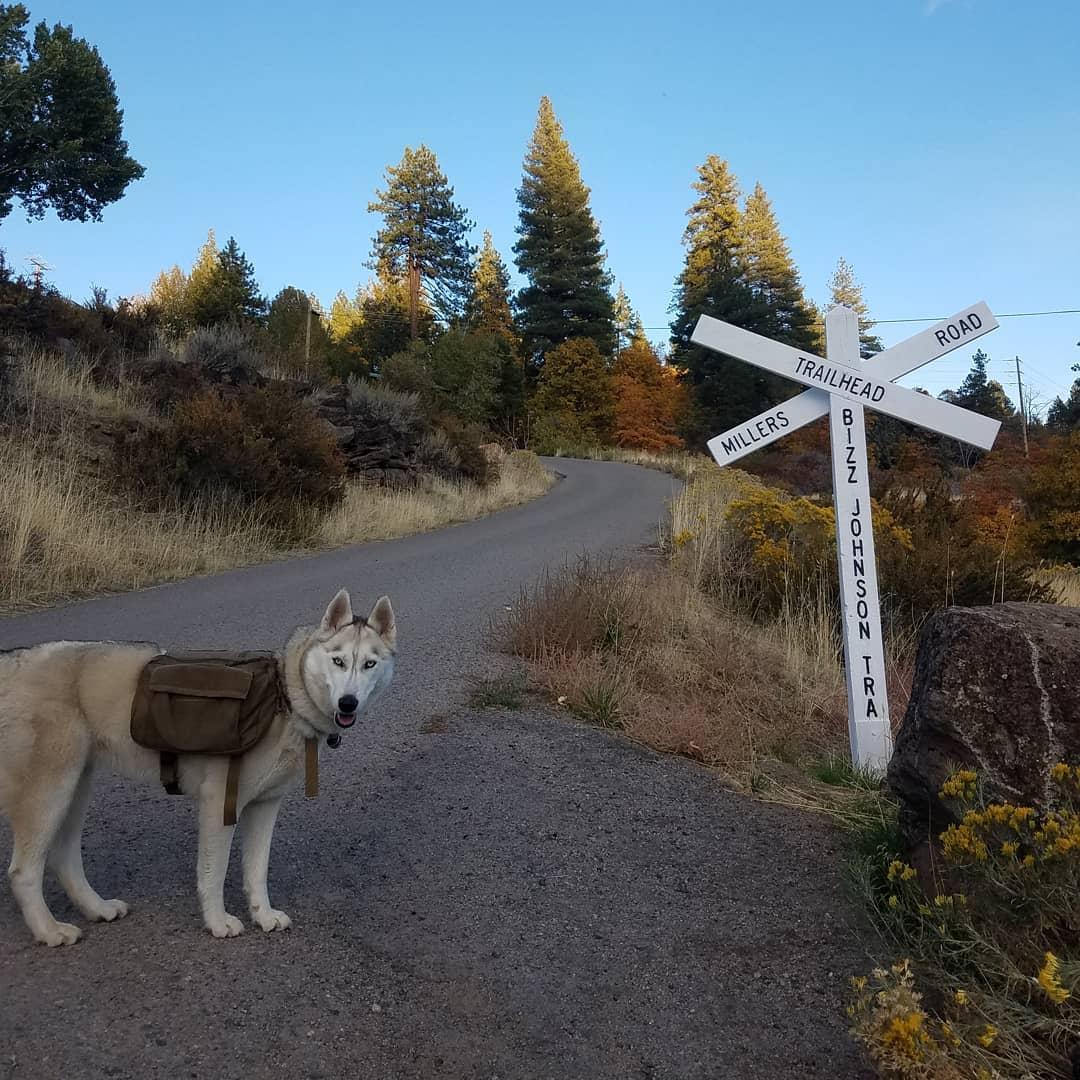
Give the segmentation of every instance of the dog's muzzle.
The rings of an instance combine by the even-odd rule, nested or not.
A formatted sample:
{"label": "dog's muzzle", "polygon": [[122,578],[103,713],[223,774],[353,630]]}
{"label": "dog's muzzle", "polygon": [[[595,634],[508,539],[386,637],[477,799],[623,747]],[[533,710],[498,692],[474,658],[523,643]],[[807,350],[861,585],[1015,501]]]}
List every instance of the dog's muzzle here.
{"label": "dog's muzzle", "polygon": [[347,729],[352,727],[357,717],[358,699],[352,694],[339,697],[335,714],[335,722],[339,728]]}

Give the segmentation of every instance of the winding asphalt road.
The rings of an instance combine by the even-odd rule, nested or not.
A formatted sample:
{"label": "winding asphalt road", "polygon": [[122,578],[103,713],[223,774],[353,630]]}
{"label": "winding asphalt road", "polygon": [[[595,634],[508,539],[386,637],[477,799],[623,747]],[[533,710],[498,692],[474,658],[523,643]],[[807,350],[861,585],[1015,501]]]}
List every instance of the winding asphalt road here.
{"label": "winding asphalt road", "polygon": [[[348,585],[359,610],[387,591],[397,612],[401,648],[398,675],[382,709],[324,760],[322,796],[288,798],[279,821],[271,864],[271,899],[294,918],[291,932],[216,941],[202,930],[194,890],[194,816],[192,803],[101,777],[84,839],[88,876],[103,895],[125,897],[134,912],[120,923],[89,926],[76,947],[52,950],[32,945],[4,882],[0,886],[0,1079],[67,1078],[476,1078],[484,1080],[869,1076],[845,1032],[842,1006],[846,979],[867,966],[860,930],[839,879],[838,841],[820,821],[727,793],[709,772],[687,761],[659,756],[535,706],[520,712],[470,710],[469,678],[507,665],[490,647],[488,624],[539,572],[584,552],[630,553],[652,542],[675,482],[658,473],[610,463],[559,461],[564,478],[543,500],[465,526],[49,610],[0,622],[0,648],[56,638],[146,638],[171,646],[277,647],[296,623],[315,621],[338,586]],[[226,893],[232,911],[246,916],[235,857]],[[55,886],[48,896],[57,916],[82,923]],[[0,862],[10,857],[10,834],[0,824]]]}

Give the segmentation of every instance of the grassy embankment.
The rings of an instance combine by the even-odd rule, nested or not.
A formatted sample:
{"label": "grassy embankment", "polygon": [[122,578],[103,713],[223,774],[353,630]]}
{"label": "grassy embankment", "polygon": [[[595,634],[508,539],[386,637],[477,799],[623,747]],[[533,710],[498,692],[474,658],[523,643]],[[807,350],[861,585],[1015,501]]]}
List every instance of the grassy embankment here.
{"label": "grassy embankment", "polygon": [[502,464],[497,481],[485,487],[433,478],[413,490],[391,491],[351,481],[341,504],[324,514],[312,515],[301,541],[285,545],[268,514],[224,498],[204,498],[152,512],[110,482],[108,453],[94,443],[94,428],[149,411],[138,385],[121,381],[107,386],[95,380],[88,365],[37,349],[11,373],[5,391],[8,414],[18,422],[5,424],[0,450],[0,608],[9,611],[104,592],[127,590],[295,554],[372,540],[393,538],[471,519],[535,498],[547,490],[553,479],[533,454],[510,454]]}

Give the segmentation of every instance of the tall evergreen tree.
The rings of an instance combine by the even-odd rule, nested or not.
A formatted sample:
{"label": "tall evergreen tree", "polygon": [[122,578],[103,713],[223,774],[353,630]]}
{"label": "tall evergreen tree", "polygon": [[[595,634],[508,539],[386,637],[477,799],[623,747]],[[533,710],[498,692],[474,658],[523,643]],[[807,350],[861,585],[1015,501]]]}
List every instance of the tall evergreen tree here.
{"label": "tall evergreen tree", "polygon": [[97,49],[74,34],[72,26],[37,24],[31,41],[26,31],[30,15],[23,4],[0,4],[0,221],[10,213],[14,199],[19,199],[30,218],[41,218],[49,207],[63,220],[100,220],[103,208],[119,199],[129,184],[143,176],[144,167],[129,156],[122,130],[123,113],[117,98],[115,84]]}
{"label": "tall evergreen tree", "polygon": [[186,321],[189,327],[207,326],[230,322],[261,322],[266,313],[266,301],[259,292],[253,266],[231,236],[224,249],[217,250],[215,233],[211,228],[190,273],[185,294]]}
{"label": "tall evergreen tree", "polygon": [[[1047,424],[1050,428],[1060,431],[1068,431],[1074,429],[1080,429],[1080,377],[1073,382],[1068,399],[1062,399],[1059,395],[1050,406],[1047,415]],[[1080,363],[1072,367],[1072,371],[1080,373]]]}
{"label": "tall evergreen tree", "polygon": [[438,164],[435,154],[423,144],[415,150],[406,147],[400,164],[386,168],[386,189],[376,192],[376,200],[368,205],[368,211],[383,215],[383,226],[375,236],[372,265],[383,278],[403,278],[407,285],[410,336],[413,341],[420,336],[421,294],[436,315],[451,322],[462,315],[471,288],[473,247],[466,238],[473,225],[464,209],[453,201],[454,191]]}
{"label": "tall evergreen tree", "polygon": [[326,357],[330,340],[317,301],[296,286],[286,286],[273,299],[269,306],[266,324],[268,338],[296,364],[320,365]]}
{"label": "tall evergreen tree", "polygon": [[411,310],[412,293],[406,280],[401,277],[389,277],[379,274],[376,279],[363,288],[358,295],[360,318],[355,334],[361,355],[374,371],[378,371],[380,364],[391,356],[404,351],[412,342],[418,345],[433,337],[434,317],[424,295],[419,296],[419,308]]}
{"label": "tall evergreen tree", "polygon": [[472,292],[466,310],[466,324],[470,331],[508,337],[516,341],[510,299],[511,295],[509,272],[499,253],[493,244],[490,232],[485,230],[482,244],[474,271]]}
{"label": "tall evergreen tree", "polygon": [[518,239],[514,249],[519,270],[529,281],[517,296],[518,322],[533,369],[537,370],[550,350],[574,337],[593,340],[603,356],[610,357],[614,348],[613,303],[610,289],[611,279],[604,267],[603,247],[598,226],[589,207],[589,190],[582,181],[580,169],[547,97],[542,98],[532,139],[525,158],[522,184],[518,191],[519,214]]}
{"label": "tall evergreen tree", "polygon": [[218,298],[224,320],[243,322],[260,322],[265,318],[267,309],[266,299],[259,291],[253,265],[239,248],[235,238],[231,237],[218,255]]}
{"label": "tall evergreen tree", "polygon": [[640,339],[645,339],[644,327],[640,316],[634,309],[621,281],[613,301],[614,321],[617,353]]}
{"label": "tall evergreen tree", "polygon": [[798,272],[792,259],[786,239],[781,233],[770,202],[762,186],[759,182],[745,203],[741,257],[744,265],[746,280],[754,294],[768,306],[770,324],[769,336],[800,349],[812,350],[816,343],[812,312],[805,299]]}
{"label": "tall evergreen tree", "polygon": [[680,370],[691,389],[694,407],[687,434],[698,443],[768,407],[781,399],[781,381],[743,362],[693,344],[690,337],[702,313],[766,335],[770,326],[768,305],[754,293],[747,280],[744,252],[745,232],[738,184],[726,161],[713,154],[698,168],[698,178],[692,186],[698,196],[687,212],[688,222],[682,238],[686,251],[684,266],[677,280],[673,302],[671,363]]}
{"label": "tall evergreen tree", "polygon": [[859,327],[860,353],[864,358],[881,351],[883,347],[879,337],[870,333],[870,328],[873,324],[869,318],[868,307],[863,297],[862,285],[858,281],[850,264],[842,256],[838,261],[837,267],[829,283],[830,295],[830,306],[845,305],[858,314]]}
{"label": "tall evergreen tree", "polygon": [[1015,414],[1015,408],[999,382],[988,377],[986,369],[989,358],[980,347],[972,358],[972,368],[957,391],[945,391],[941,396],[952,403],[964,408],[1004,421]]}
{"label": "tall evergreen tree", "polygon": [[473,335],[494,338],[497,346],[496,374],[497,382],[489,419],[498,423],[508,435],[515,438],[525,404],[525,383],[520,340],[513,319],[508,269],[492,242],[490,233],[486,230],[474,273],[473,293],[466,314],[466,324]]}

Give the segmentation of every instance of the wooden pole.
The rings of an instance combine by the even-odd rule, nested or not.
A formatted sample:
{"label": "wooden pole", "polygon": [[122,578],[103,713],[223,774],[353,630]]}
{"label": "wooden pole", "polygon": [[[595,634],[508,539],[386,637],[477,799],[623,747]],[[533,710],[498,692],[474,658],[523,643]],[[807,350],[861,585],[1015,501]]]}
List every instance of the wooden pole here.
{"label": "wooden pole", "polygon": [[1022,420],[1022,427],[1025,458],[1029,458],[1029,451],[1026,412],[1024,399],[1019,357],[1015,356],[1016,371],[1018,384],[1020,408]]}

